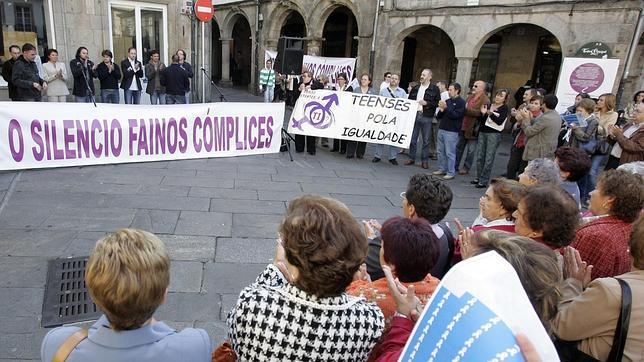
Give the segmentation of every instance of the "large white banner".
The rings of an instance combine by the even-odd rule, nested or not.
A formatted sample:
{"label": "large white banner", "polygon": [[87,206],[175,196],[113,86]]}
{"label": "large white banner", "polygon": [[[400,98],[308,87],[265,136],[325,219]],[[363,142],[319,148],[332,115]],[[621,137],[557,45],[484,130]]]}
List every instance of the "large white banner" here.
{"label": "large white banner", "polygon": [[417,101],[404,98],[390,98],[373,95],[323,90],[307,91],[302,92],[294,108],[288,126],[288,132],[299,134],[340,139],[352,140],[391,145],[402,148],[408,148],[413,130],[418,105]]}
{"label": "large white banner", "polygon": [[349,82],[354,77],[356,58],[342,58],[324,57],[304,55],[303,60],[303,68],[307,69],[313,73],[314,79],[321,75],[325,75],[329,77],[329,86],[335,86],[337,77],[340,73],[345,73]]}
{"label": "large white banner", "polygon": [[284,117],[284,105],[277,103],[220,103],[177,105],[139,105],[93,104],[65,103],[0,102],[0,170],[40,168],[168,160],[235,156],[274,153],[279,152],[281,141],[281,129]]}
{"label": "large white banner", "polygon": [[619,65],[619,59],[574,58],[564,58],[558,82],[557,90],[556,94],[559,101],[556,109],[559,113],[563,113],[569,106],[574,105],[575,96],[579,93],[589,93],[591,97],[596,98],[605,93],[612,93],[616,78]]}

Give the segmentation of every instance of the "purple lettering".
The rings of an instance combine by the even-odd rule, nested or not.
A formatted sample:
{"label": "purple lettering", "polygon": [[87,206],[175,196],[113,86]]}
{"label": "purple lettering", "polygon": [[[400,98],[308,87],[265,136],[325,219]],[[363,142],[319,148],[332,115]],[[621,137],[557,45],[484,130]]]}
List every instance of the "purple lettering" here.
{"label": "purple lettering", "polygon": [[174,154],[176,151],[178,141],[177,136],[178,138],[178,130],[176,120],[172,117],[171,117],[168,122],[168,150],[170,154]]}
{"label": "purple lettering", "polygon": [[[110,142],[110,146],[112,155],[117,157],[121,155],[123,141],[122,140],[123,136],[123,132],[119,122],[117,119],[113,119],[111,123]],[[115,136],[118,135],[118,138]]]}
{"label": "purple lettering", "polygon": [[269,116],[267,120],[266,121],[266,132],[268,136],[268,137],[265,142],[265,146],[266,148],[270,148],[272,140],[273,134],[273,121],[274,123],[272,116]]}
{"label": "purple lettering", "polygon": [[56,160],[60,159],[64,159],[64,155],[63,150],[58,148],[57,140],[57,136],[55,120],[51,120],[52,143],[54,158]]}
{"label": "purple lettering", "polygon": [[[9,140],[9,144],[13,160],[17,162],[22,161],[24,154],[24,141],[20,124],[16,119],[12,119],[9,124],[8,131]],[[16,146],[14,142],[14,133],[17,132],[18,136],[18,147],[16,150]]]}
{"label": "purple lettering", "polygon": [[[200,152],[202,147],[202,142],[197,136],[197,131],[198,129],[202,129],[202,122],[200,117],[196,117],[194,122],[193,129],[193,137],[194,147],[196,152]],[[204,130],[205,133],[205,127],[203,130]]]}
{"label": "purple lettering", "polygon": [[204,119],[203,134],[203,140],[206,152],[210,152],[212,150],[213,144],[213,126],[212,119],[208,116]]}
{"label": "purple lettering", "polygon": [[235,118],[231,117],[226,117],[226,134],[227,138],[226,143],[226,149],[229,150],[230,148],[230,140],[234,137],[235,133],[235,127],[234,129],[235,122]]}
{"label": "purple lettering", "polygon": [[85,158],[89,158],[90,144],[90,136],[88,124],[88,120],[84,120],[84,125],[82,125],[80,121],[76,119],[76,132],[77,148],[77,152],[78,158],[83,158],[81,151],[84,151],[85,155]]}
{"label": "purple lettering", "polygon": [[166,127],[165,118],[163,118],[160,123],[158,119],[155,119],[155,135],[156,149],[156,153],[159,154],[159,150],[161,150],[161,153],[165,154],[166,146]]}
{"label": "purple lettering", "polygon": [[139,133],[140,131],[139,137],[137,153],[137,155],[141,155],[141,151],[143,150],[147,156],[149,154],[147,138],[147,132],[145,122],[142,118],[140,121],[139,128]]}
{"label": "purple lettering", "polygon": [[102,144],[98,141],[97,140],[97,133],[98,133],[102,132],[101,128],[100,121],[96,119],[95,118],[92,122],[91,133],[91,144],[92,152],[95,158],[100,158],[103,148]]}
{"label": "purple lettering", "polygon": [[[254,136],[254,132],[253,128],[257,128],[258,127],[257,120],[255,117],[251,117],[249,121],[249,145],[250,149],[255,149],[258,143],[258,138]],[[260,117],[260,119],[262,118],[264,117]]]}
{"label": "purple lettering", "polygon": [[179,133],[180,137],[179,144],[179,151],[184,154],[187,150],[188,143],[188,139],[186,129],[188,125],[187,123],[187,119],[184,117],[182,117],[179,122]]}
{"label": "purple lettering", "polygon": [[137,120],[135,119],[128,119],[129,131],[129,142],[130,140],[129,149],[129,155],[133,157],[134,143],[137,139],[137,135],[134,131],[135,127],[137,127]]}
{"label": "purple lettering", "polygon": [[[42,138],[39,133],[42,132],[42,126],[38,120],[33,120],[31,124],[31,136],[34,141],[37,145],[32,147],[32,152],[36,161],[41,161],[44,155],[44,147]],[[39,147],[39,151],[37,151],[37,146]],[[36,132],[37,128],[38,132]]]}
{"label": "purple lettering", "polygon": [[74,120],[63,120],[63,127],[64,143],[65,159],[76,159],[76,151],[70,148],[70,144],[73,144],[75,139],[73,134],[68,133],[74,128]]}

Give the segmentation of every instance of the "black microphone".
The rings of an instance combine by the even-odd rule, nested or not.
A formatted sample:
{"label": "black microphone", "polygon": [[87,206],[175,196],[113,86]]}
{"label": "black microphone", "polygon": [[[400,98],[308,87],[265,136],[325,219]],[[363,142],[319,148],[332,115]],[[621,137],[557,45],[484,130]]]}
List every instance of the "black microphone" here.
{"label": "black microphone", "polygon": [[204,67],[200,67],[201,70],[205,72],[206,71]]}

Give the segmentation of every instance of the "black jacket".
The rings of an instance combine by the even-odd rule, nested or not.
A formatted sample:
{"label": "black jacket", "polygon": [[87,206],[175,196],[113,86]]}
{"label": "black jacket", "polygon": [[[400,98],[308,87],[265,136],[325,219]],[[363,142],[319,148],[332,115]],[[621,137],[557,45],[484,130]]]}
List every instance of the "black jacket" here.
{"label": "black jacket", "polygon": [[166,94],[175,95],[185,95],[189,88],[190,84],[188,74],[178,63],[174,63],[162,70],[160,81],[162,86],[164,86]]}
{"label": "black jacket", "polygon": [[143,64],[139,61],[135,59],[135,64],[139,66],[139,71],[135,71],[130,62],[129,58],[125,58],[121,63],[121,67],[123,75],[121,84],[121,88],[125,90],[129,89],[135,77],[136,83],[139,91],[143,90],[142,85],[140,79],[144,77]]}
{"label": "black jacket", "polygon": [[[430,84],[426,90],[423,99],[427,104],[423,106],[423,117],[434,117],[436,109],[440,100],[440,91],[438,87],[434,84]],[[416,100],[420,85],[416,85],[411,91],[408,97],[408,99]]]}
{"label": "black jacket", "polygon": [[27,60],[21,55],[16,61],[12,69],[12,83],[15,85],[17,93],[17,100],[27,101],[28,100],[41,100],[41,91],[33,87],[33,83],[37,83],[43,86],[44,80],[39,75],[38,69],[35,62]]}
{"label": "black jacket", "polygon": [[112,63],[114,68],[110,73],[107,65],[102,61],[97,67],[96,72],[97,76],[100,81],[100,89],[119,89],[119,81],[121,77],[121,72],[119,67],[116,63]]}
{"label": "black jacket", "polygon": [[94,65],[92,61],[88,59],[86,68],[83,63],[79,57],[77,57],[70,61],[70,69],[74,78],[73,92],[71,93],[75,96],[81,97],[85,97],[90,95],[87,91],[87,82],[93,94],[95,92],[93,78],[96,78],[96,72],[92,69]]}
{"label": "black jacket", "polygon": [[12,69],[16,61],[12,58],[4,63],[2,66],[2,75],[5,80],[8,84],[9,97],[13,100],[18,100],[17,88],[12,81]]}

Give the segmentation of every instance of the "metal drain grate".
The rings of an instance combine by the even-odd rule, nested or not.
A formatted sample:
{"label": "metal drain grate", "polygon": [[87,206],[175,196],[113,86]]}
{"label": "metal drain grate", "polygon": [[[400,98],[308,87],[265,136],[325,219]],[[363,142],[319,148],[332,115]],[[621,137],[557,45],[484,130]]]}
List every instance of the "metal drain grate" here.
{"label": "metal drain grate", "polygon": [[88,257],[77,257],[71,258],[50,260],[48,266],[47,281],[42,311],[42,319],[41,323],[42,327],[53,327],[65,324],[98,319],[102,313],[93,302],[86,287],[84,277]]}

